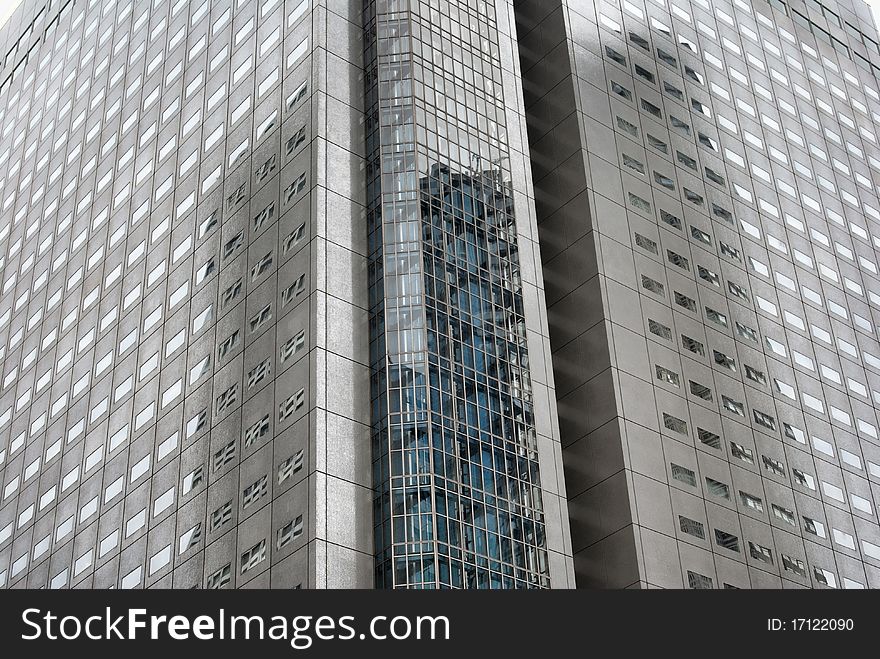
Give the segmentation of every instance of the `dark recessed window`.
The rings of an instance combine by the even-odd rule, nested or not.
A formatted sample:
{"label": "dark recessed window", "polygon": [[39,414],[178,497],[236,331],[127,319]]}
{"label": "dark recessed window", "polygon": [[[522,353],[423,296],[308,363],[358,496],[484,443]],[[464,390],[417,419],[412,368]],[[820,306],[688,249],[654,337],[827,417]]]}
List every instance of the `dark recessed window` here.
{"label": "dark recessed window", "polygon": [[685,100],[683,91],[677,87],[673,85],[667,81],[664,81],[663,88],[666,93],[674,98],[683,102]]}
{"label": "dark recessed window", "polygon": [[639,130],[637,126],[622,118],[618,116],[617,118],[617,124],[620,129],[634,137],[638,137]]}
{"label": "dark recessed window", "polygon": [[635,63],[634,67],[636,74],[645,80],[651,83],[651,84],[655,84],[656,82],[654,73]]}
{"label": "dark recessed window", "polygon": [[252,446],[258,441],[268,435],[270,431],[270,418],[268,414],[266,414],[258,421],[247,428],[245,432],[244,443],[244,447],[248,448]]}
{"label": "dark recessed window", "polygon": [[736,321],[736,326],[737,334],[741,337],[758,343],[758,335],[756,330],[750,327],[744,325]]}
{"label": "dark recessed window", "polygon": [[760,384],[766,385],[767,383],[766,377],[764,373],[748,365],[744,365],[744,371],[747,378],[751,380]]}
{"label": "dark recessed window", "polygon": [[713,350],[714,362],[718,365],[734,372],[737,372],[736,360],[717,350]]}
{"label": "dark recessed window", "polygon": [[230,583],[231,577],[231,564],[227,564],[210,575],[207,580],[207,589],[219,589],[223,588]]}
{"label": "dark recessed window", "polygon": [[286,145],[286,155],[289,156],[293,155],[297,150],[306,140],[306,127],[302,126],[294,135],[287,140]]}
{"label": "dark recessed window", "polygon": [[672,333],[669,327],[651,319],[648,319],[648,326],[651,333],[664,339],[671,341],[672,339]]}
{"label": "dark recessed window", "polygon": [[728,320],[726,315],[713,309],[709,307],[705,307],[705,311],[707,319],[723,327],[728,327]]}
{"label": "dark recessed window", "polygon": [[718,152],[719,148],[717,142],[713,139],[701,132],[698,132],[698,139],[701,144],[714,152]]}
{"label": "dark recessed window", "polygon": [[679,516],[679,521],[681,532],[691,535],[700,539],[705,539],[704,525],[697,521],[683,516]]}
{"label": "dark recessed window", "polygon": [[736,458],[741,460],[749,464],[754,464],[754,455],[752,450],[731,441],[730,444],[731,455]]}
{"label": "dark recessed window", "polygon": [[648,133],[647,138],[649,146],[665,154],[669,153],[668,152],[668,145],[664,142],[655,137]]}
{"label": "dark recessed window", "polygon": [[237,441],[233,440],[212,454],[211,466],[212,472],[217,472],[230,462],[235,458]]}
{"label": "dark recessed window", "polygon": [[702,443],[711,448],[717,449],[721,450],[721,437],[719,434],[703,428],[697,428],[697,435]]}
{"label": "dark recessed window", "polygon": [[641,99],[641,105],[642,109],[655,117],[662,118],[662,112],[660,108],[654,104],[650,102],[645,99]]}
{"label": "dark recessed window", "polygon": [[661,209],[660,212],[661,220],[668,225],[680,231],[682,228],[682,223],[681,219]]}
{"label": "dark recessed window", "polygon": [[771,565],[773,565],[772,551],[766,547],[749,541],[749,552],[751,557]]}
{"label": "dark recessed window", "polygon": [[612,80],[611,85],[612,92],[628,100],[632,100],[632,95],[631,91],[619,84]]}
{"label": "dark recessed window", "polygon": [[739,538],[736,536],[727,532],[716,529],[714,531],[716,544],[725,549],[736,552],[740,552]]}
{"label": "dark recessed window", "polygon": [[788,524],[793,526],[797,526],[796,518],[793,511],[777,504],[771,504],[771,509],[775,517]]}
{"label": "dark recessed window", "polygon": [[697,163],[695,159],[680,151],[676,151],[676,158],[679,163],[693,170],[693,171],[697,171]]}
{"label": "dark recessed window", "polygon": [[696,240],[702,243],[707,245],[711,245],[711,237],[707,232],[703,231],[696,227],[692,226],[691,229],[691,236]]}
{"label": "dark recessed window", "polygon": [[740,491],[740,498],[742,505],[755,511],[763,514],[764,509],[762,499],[753,495]]}
{"label": "dark recessed window", "polygon": [[704,385],[693,381],[689,381],[690,391],[693,395],[708,401],[712,401],[713,397],[711,389]]}
{"label": "dark recessed window", "polygon": [[638,209],[647,213],[651,213],[651,206],[649,202],[643,198],[631,192],[627,194],[630,203],[633,207]]}
{"label": "dark recessed window", "polygon": [[776,421],[773,417],[763,412],[757,410],[753,410],[753,415],[755,422],[759,425],[772,431],[776,431]]}
{"label": "dark recessed window", "polygon": [[705,167],[704,170],[706,178],[712,182],[717,184],[721,186],[725,186],[726,184],[724,177],[717,173],[709,167]]}
{"label": "dark recessed window", "polygon": [[728,411],[738,416],[744,417],[745,413],[744,404],[725,395],[722,395],[722,407]]}
{"label": "dark recessed window", "polygon": [[728,290],[730,294],[744,301],[749,302],[749,297],[747,291],[743,287],[736,284],[734,282],[728,281]]}
{"label": "dark recessed window", "polygon": [[634,235],[636,245],[641,248],[654,254],[658,254],[658,248],[656,242],[636,232]]}
{"label": "dark recessed window", "polygon": [[671,464],[671,472],[674,479],[694,487],[696,486],[696,477],[694,471],[676,464]]}
{"label": "dark recessed window", "polygon": [[660,295],[665,295],[665,289],[663,284],[649,277],[642,275],[641,277],[642,283],[642,287],[651,292]]}
{"label": "dark recessed window", "polygon": [[683,348],[689,351],[702,356],[705,356],[705,351],[703,343],[692,338],[682,334],[681,336]]}
{"label": "dark recessed window", "polygon": [[620,53],[616,50],[606,45],[605,50],[607,57],[621,65],[625,67],[627,66],[627,62],[625,56]]}
{"label": "dark recessed window", "polygon": [[766,470],[778,476],[785,477],[786,473],[784,465],[781,461],[762,455],[762,461]]}
{"label": "dark recessed window", "polygon": [[705,104],[695,99],[691,99],[691,105],[693,110],[711,119],[712,115],[710,108]]}
{"label": "dark recessed window", "polygon": [[723,482],[707,477],[705,479],[707,491],[713,496],[726,499],[730,498],[729,486]]}
{"label": "dark recessed window", "polygon": [[740,251],[728,245],[722,241],[719,241],[719,245],[722,255],[723,255],[741,262]]}
{"label": "dark recessed window", "polygon": [[691,271],[690,270],[689,260],[685,257],[671,250],[667,250],[667,260],[672,264],[687,271]]}
{"label": "dark recessed window", "polygon": [[622,160],[624,165],[628,168],[640,174],[644,175],[645,171],[643,163],[625,154],[622,154]]}
{"label": "dark recessed window", "polygon": [[675,303],[693,312],[696,312],[696,301],[693,299],[683,294],[676,291],[674,294]]}
{"label": "dark recessed window", "polygon": [[677,69],[678,65],[677,58],[660,48],[657,48],[657,54],[659,59],[664,63],[672,67]]}
{"label": "dark recessed window", "polygon": [[697,265],[698,276],[705,281],[717,287],[720,286],[720,280],[719,275],[709,270],[703,266]]}
{"label": "dark recessed window", "polygon": [[661,186],[667,189],[672,190],[676,189],[675,188],[674,180],[656,171],[653,172],[654,181]]}
{"label": "dark recessed window", "polygon": [[696,192],[684,187],[683,191],[685,198],[692,203],[701,206],[704,204],[704,200],[703,196]]}
{"label": "dark recessed window", "polygon": [[687,425],[685,421],[666,413],[663,413],[664,426],[668,429],[681,434],[687,434]]}
{"label": "dark recessed window", "polygon": [[698,427],[698,436],[701,442],[701,443],[714,449],[721,449],[721,439],[718,434]]}
{"label": "dark recessed window", "polygon": [[792,474],[795,482],[801,486],[813,491],[816,491],[815,480],[813,476],[796,468],[792,468]]}
{"label": "dark recessed window", "polygon": [[647,51],[651,48],[648,40],[634,32],[629,32],[629,38],[630,42]]}
{"label": "dark recessed window", "polygon": [[705,79],[703,75],[691,67],[686,65],[685,65],[684,69],[686,76],[690,78],[694,81],[701,85],[705,85]]}
{"label": "dark recessed window", "polygon": [[826,534],[824,525],[820,522],[805,516],[803,518],[805,531],[818,537],[825,538]]}
{"label": "dark recessed window", "polygon": [[784,554],[781,554],[781,558],[784,570],[798,575],[805,578],[806,576],[806,568],[804,562],[798,559],[790,557]]}
{"label": "dark recessed window", "polygon": [[673,127],[689,135],[690,133],[690,125],[674,116],[670,115],[670,122]]}
{"label": "dark recessed window", "polygon": [[712,578],[689,570],[687,571],[688,585],[690,589],[713,589],[714,586]]}
{"label": "dark recessed window", "polygon": [[659,365],[655,365],[656,376],[658,380],[668,383],[676,387],[680,387],[680,378],[677,373]]}

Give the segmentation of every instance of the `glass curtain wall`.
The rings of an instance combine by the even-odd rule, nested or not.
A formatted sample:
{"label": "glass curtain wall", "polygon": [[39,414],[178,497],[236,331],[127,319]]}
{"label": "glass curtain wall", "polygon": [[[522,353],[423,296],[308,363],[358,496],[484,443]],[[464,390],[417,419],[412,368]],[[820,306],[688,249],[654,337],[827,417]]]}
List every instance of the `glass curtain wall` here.
{"label": "glass curtain wall", "polygon": [[515,226],[504,116],[504,99],[494,2],[473,0],[369,0],[364,3],[371,313],[372,403],[377,588],[521,588],[550,587]]}

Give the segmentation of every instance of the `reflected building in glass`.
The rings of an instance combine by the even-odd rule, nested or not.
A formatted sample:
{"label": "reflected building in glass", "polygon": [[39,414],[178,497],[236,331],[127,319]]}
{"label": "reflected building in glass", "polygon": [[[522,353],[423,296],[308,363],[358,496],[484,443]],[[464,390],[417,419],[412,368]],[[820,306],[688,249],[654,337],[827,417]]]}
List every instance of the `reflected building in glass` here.
{"label": "reflected building in glass", "polygon": [[376,429],[377,542],[391,562],[380,564],[380,583],[418,587],[429,585],[482,588],[548,587],[549,579],[540,478],[515,236],[516,229],[510,193],[498,170],[454,173],[448,167],[433,163],[427,176],[419,178],[416,255],[397,252],[392,256],[386,245],[382,285],[398,295],[388,296],[377,310],[377,331],[398,332],[393,349],[377,350],[383,363],[376,373],[377,401],[380,422]]}
{"label": "reflected building in glass", "polygon": [[[523,144],[523,125],[510,2],[367,2],[365,49],[371,318],[372,401],[377,577],[378,587],[543,588],[569,584],[570,562],[561,485],[551,380],[545,362],[547,344],[540,275],[536,262],[534,219]],[[520,147],[520,153],[508,146],[511,133]],[[544,409],[536,413],[535,395]]]}

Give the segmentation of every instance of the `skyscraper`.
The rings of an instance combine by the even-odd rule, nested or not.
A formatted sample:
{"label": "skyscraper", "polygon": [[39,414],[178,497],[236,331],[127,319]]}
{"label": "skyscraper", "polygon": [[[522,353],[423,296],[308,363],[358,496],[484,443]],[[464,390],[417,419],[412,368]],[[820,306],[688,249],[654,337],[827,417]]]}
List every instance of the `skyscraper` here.
{"label": "skyscraper", "polygon": [[578,585],[618,587],[880,587],[880,530],[877,519],[880,485],[880,375],[878,250],[880,246],[878,40],[869,9],[863,1],[623,0],[619,2],[517,2],[517,25],[524,84],[576,572]]}
{"label": "skyscraper", "polygon": [[25,1],[3,30],[0,112],[3,388],[0,394],[0,585],[7,587],[541,587],[573,585],[561,461],[514,34],[511,3],[131,0]]}
{"label": "skyscraper", "polygon": [[351,174],[362,170],[360,40],[336,39],[331,52],[328,35],[360,34],[360,13],[339,2],[342,14],[305,2],[26,2],[5,29],[3,100],[4,270],[8,284],[3,301],[4,347],[2,576],[7,585],[52,586],[369,586],[373,581],[369,431],[367,314],[363,180]]}
{"label": "skyscraper", "polygon": [[880,586],[880,529],[874,492],[880,496],[880,343],[880,250],[879,37],[863,1],[695,0],[26,0],[0,33],[0,587],[302,587],[459,588]]}

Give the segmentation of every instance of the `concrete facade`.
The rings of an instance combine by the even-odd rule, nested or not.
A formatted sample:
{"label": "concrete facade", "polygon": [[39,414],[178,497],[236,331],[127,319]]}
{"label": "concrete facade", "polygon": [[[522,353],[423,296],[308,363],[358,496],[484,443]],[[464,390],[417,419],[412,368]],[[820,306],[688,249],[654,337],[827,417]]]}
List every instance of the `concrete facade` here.
{"label": "concrete facade", "polygon": [[880,305],[877,123],[879,116],[877,32],[863,2],[626,1],[622,2],[517,2],[517,19],[577,580],[579,587],[877,587],[880,583],[880,528],[876,522],[880,466],[877,409],[880,398],[880,347],[877,338]]}
{"label": "concrete facade", "polygon": [[[367,19],[371,3],[316,0],[52,0],[25,0],[0,32],[0,266],[5,284],[0,301],[0,488],[0,587],[44,587],[372,587],[384,563],[381,518],[374,511],[391,481],[375,480],[384,463],[372,429],[389,425],[371,403],[370,202],[372,80],[364,62],[376,33]],[[491,487],[472,501],[506,511],[527,502],[527,515],[503,513],[507,539],[499,543],[498,518],[463,506],[460,524],[472,530],[451,546],[473,587],[574,585],[561,457],[511,3],[447,2],[441,13],[464,18],[451,28],[433,3],[413,3],[411,22],[447,40],[474,22],[474,54],[483,58],[489,77],[468,75],[460,90],[499,100],[483,149],[499,162],[501,204],[515,234],[504,251],[518,366],[513,380],[493,372],[500,402],[519,395],[525,405],[499,406],[460,435],[482,437],[504,418],[516,421],[525,462],[460,462],[446,475],[454,492],[476,489],[469,468]],[[417,53],[427,61],[444,56],[428,32]],[[422,176],[434,165],[460,166],[445,147],[440,160],[419,159]],[[481,134],[463,135],[455,152],[480,151]],[[440,544],[418,551],[427,569],[440,564]],[[396,22],[400,2],[379,2],[377,12]],[[416,141],[425,149],[423,112]],[[503,491],[512,475],[522,485]],[[379,586],[408,586],[407,578]],[[438,577],[423,584],[453,585]],[[448,102],[456,101],[450,76]]]}
{"label": "concrete facade", "polygon": [[0,514],[0,582],[7,587],[369,587],[374,583],[369,425],[366,260],[361,13],[353,4],[318,2],[159,2],[25,2],[5,27],[2,104],[3,270],[7,284],[3,299],[2,506]]}
{"label": "concrete facade", "polygon": [[880,341],[880,90],[880,38],[862,0],[600,0],[202,0],[25,0],[0,35],[0,587],[764,588],[880,586]]}

